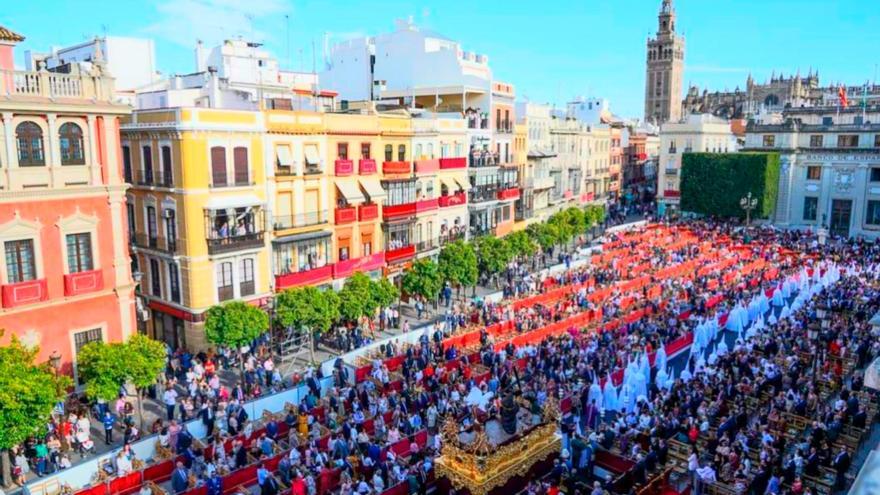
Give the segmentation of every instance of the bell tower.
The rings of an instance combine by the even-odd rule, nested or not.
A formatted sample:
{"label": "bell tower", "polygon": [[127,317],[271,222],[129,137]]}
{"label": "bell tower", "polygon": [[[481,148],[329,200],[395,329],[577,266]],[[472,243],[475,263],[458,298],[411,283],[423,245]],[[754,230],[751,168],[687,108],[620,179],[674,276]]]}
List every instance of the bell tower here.
{"label": "bell tower", "polygon": [[679,121],[682,115],[682,88],[685,48],[685,38],[676,33],[676,13],[672,0],[663,0],[658,17],[658,29],[655,37],[647,39],[646,83],[645,81],[645,121],[660,124],[671,121]]}

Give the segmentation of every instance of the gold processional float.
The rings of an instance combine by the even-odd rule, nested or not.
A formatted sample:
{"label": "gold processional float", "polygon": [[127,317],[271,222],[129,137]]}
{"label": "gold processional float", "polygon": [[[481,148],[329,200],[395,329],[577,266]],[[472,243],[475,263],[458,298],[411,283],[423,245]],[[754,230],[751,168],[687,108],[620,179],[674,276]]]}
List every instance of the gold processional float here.
{"label": "gold processional float", "polygon": [[500,446],[493,444],[483,425],[474,425],[476,430],[472,442],[465,444],[461,442],[459,426],[453,417],[447,418],[441,429],[442,441],[441,454],[435,462],[435,473],[438,478],[446,477],[457,490],[466,489],[473,495],[487,495],[493,490],[503,486],[514,477],[527,475],[534,465],[559,452],[561,448],[561,438],[557,431],[560,411],[557,399],[549,397],[542,408],[541,423],[526,432],[518,432],[511,440]]}

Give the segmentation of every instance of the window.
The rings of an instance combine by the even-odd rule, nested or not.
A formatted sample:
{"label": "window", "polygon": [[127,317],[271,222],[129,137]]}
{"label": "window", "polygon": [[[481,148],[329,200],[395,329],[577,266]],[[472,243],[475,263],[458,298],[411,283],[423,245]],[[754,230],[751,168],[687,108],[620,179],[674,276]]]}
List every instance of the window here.
{"label": "window", "polygon": [[763,146],[766,147],[771,147],[775,146],[775,136],[773,135],[764,135],[763,138]]}
{"label": "window", "polygon": [[880,134],[874,136],[874,147],[876,148],[880,148]]}
{"label": "window", "polygon": [[371,157],[371,147],[370,143],[361,143],[361,159],[370,159]]}
{"label": "window", "polygon": [[406,161],[406,146],[402,144],[398,146],[398,150],[397,159],[399,161]]}
{"label": "window", "polygon": [[176,226],[176,211],[173,209],[164,209],[164,216],[166,239],[166,243],[169,251],[176,251],[176,243],[177,239]]}
{"label": "window", "polygon": [[337,160],[348,160],[348,143],[343,143],[341,142],[337,144]]}
{"label": "window", "polygon": [[240,296],[249,296],[255,294],[254,269],[254,260],[249,258],[240,260]]}
{"label": "window", "polygon": [[818,199],[817,197],[812,197],[808,196],[804,198],[803,220],[808,221],[814,221],[817,219]]}
{"label": "window", "polygon": [[821,135],[811,135],[810,138],[810,147],[813,148],[821,148],[823,145],[823,136]]}
{"label": "window", "polygon": [[8,241],[4,242],[7,274],[7,283],[11,284],[34,280],[37,278],[34,251],[34,243],[32,239],[22,239],[24,240]]}
{"label": "window", "polygon": [[16,135],[18,146],[18,154],[19,166],[45,166],[42,128],[34,122],[27,121],[19,124],[16,128]]}
{"label": "window", "polygon": [[821,180],[821,166],[807,166],[807,180]]}
{"label": "window", "polygon": [[159,179],[161,184],[167,187],[172,187],[174,183],[173,176],[173,168],[171,151],[171,147],[167,145],[161,147],[162,173],[162,177]]}
{"label": "window", "polygon": [[126,203],[128,225],[129,233],[129,237],[132,241],[134,239],[136,232],[135,205],[131,202]]}
{"label": "window", "polygon": [[129,183],[133,183],[132,168],[130,148],[129,146],[122,146],[122,151],[124,178],[125,182]]}
{"label": "window", "polygon": [[880,182],[880,168],[870,168],[870,181],[873,182]]}
{"label": "window", "polygon": [[68,268],[69,273],[78,273],[93,270],[93,262],[91,240],[91,233],[78,233],[76,234],[68,234],[66,237]]}
{"label": "window", "polygon": [[278,168],[288,171],[292,168],[293,164],[292,156],[290,147],[287,145],[276,145],[276,163]]}
{"label": "window", "polygon": [[308,174],[321,173],[321,162],[319,156],[317,144],[306,144],[304,147],[304,151],[306,167],[305,173]]}
{"label": "window", "polygon": [[157,226],[156,211],[154,206],[148,206],[146,210],[147,218],[146,226],[147,228],[147,234],[149,242],[149,247],[155,248],[157,244],[158,231]]}
{"label": "window", "polygon": [[385,146],[384,155],[385,153],[385,162],[389,162],[393,161],[393,145],[389,144]]}
{"label": "window", "polygon": [[144,171],[143,184],[153,184],[153,173],[152,154],[152,150],[151,146],[142,146],[143,160],[143,165]]}
{"label": "window", "polygon": [[870,200],[867,202],[866,219],[866,224],[871,225],[880,225],[880,201],[874,200]]}
{"label": "window", "polygon": [[423,147],[422,144],[416,144],[415,147],[414,154],[414,158],[417,159],[421,159],[422,155],[422,151]]}
{"label": "window", "polygon": [[404,180],[402,181],[383,181],[381,186],[386,190],[387,196],[385,204],[391,206],[412,203],[416,201],[416,185],[414,180]]}
{"label": "window", "polygon": [[181,303],[180,290],[179,273],[177,264],[173,262],[169,262],[168,267],[168,274],[170,294],[170,299],[172,302]]}
{"label": "window", "polygon": [[232,299],[234,296],[233,279],[233,266],[232,262],[222,262],[217,265],[217,278],[218,300],[221,302]]}
{"label": "window", "polygon": [[822,125],[825,126],[829,126],[833,125],[833,118],[829,116],[822,118]]}
{"label": "window", "polygon": [[234,175],[235,185],[241,186],[242,185],[248,185],[250,182],[249,176],[248,153],[248,149],[245,147],[235,147],[233,151],[234,167]]}
{"label": "window", "polygon": [[433,180],[429,180],[426,184],[425,190],[426,192],[425,194],[428,199],[430,199],[434,198],[434,184]]}
{"label": "window", "polygon": [[227,185],[226,151],[224,147],[211,147],[211,159],[212,181],[212,187],[223,187]]}
{"label": "window", "polygon": [[297,273],[323,267],[330,263],[331,247],[331,239],[329,233],[318,238],[274,244],[275,263],[278,271],[277,275]]}
{"label": "window", "polygon": [[858,135],[838,135],[838,148],[853,148],[858,147]]}
{"label": "window", "polygon": [[155,259],[150,259],[151,283],[151,292],[153,296],[157,297],[161,297],[162,293],[161,288],[161,281],[159,261]]}
{"label": "window", "polygon": [[83,165],[85,162],[83,148],[83,135],[82,130],[77,124],[71,123],[65,123],[60,127],[59,132],[61,159],[62,165]]}
{"label": "window", "polygon": [[[74,333],[74,342],[75,354],[78,355],[82,348],[91,343],[96,342],[102,342],[103,340],[102,332],[100,328],[94,328],[96,329],[91,329]],[[83,378],[77,374],[77,380],[80,385],[84,384]]]}

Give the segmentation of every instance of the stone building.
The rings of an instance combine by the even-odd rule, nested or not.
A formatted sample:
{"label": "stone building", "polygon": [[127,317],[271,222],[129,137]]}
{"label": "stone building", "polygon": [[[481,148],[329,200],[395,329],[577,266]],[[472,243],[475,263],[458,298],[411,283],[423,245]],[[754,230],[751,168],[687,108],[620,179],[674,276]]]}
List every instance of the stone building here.
{"label": "stone building", "polygon": [[672,0],[663,0],[658,18],[658,30],[655,37],[647,40],[647,49],[644,121],[659,124],[670,121],[678,121],[681,116],[681,107],[679,103],[682,93],[682,83],[684,67],[685,43],[684,37],[675,32],[676,15]]}

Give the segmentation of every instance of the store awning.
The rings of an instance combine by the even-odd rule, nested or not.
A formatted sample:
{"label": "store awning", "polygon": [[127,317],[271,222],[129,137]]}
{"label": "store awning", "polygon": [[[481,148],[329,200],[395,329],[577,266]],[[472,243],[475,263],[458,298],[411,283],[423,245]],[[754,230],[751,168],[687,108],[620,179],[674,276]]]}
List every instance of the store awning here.
{"label": "store awning", "polygon": [[263,204],[263,202],[260,198],[253,194],[227,195],[222,195],[216,194],[211,196],[205,205],[205,209],[215,210],[256,206]]}
{"label": "store awning", "polygon": [[470,182],[467,180],[463,180],[455,179],[455,181],[459,186],[462,190],[467,191],[471,189]]}
{"label": "store awning", "polygon": [[331,232],[327,231],[316,231],[307,233],[290,235],[276,238],[272,240],[273,243],[278,244],[283,244],[287,243],[305,241],[317,239],[331,236]]}
{"label": "store awning", "polygon": [[448,188],[450,194],[454,193],[460,188],[453,178],[441,177],[440,179],[442,184]]}
{"label": "store awning", "polygon": [[372,202],[378,201],[387,197],[385,190],[381,186],[379,180],[375,178],[365,177],[360,178],[360,183],[363,187]]}
{"label": "store awning", "polygon": [[338,179],[335,181],[338,189],[346,200],[348,202],[352,204],[359,204],[365,202],[365,198],[361,192],[355,180]]}

